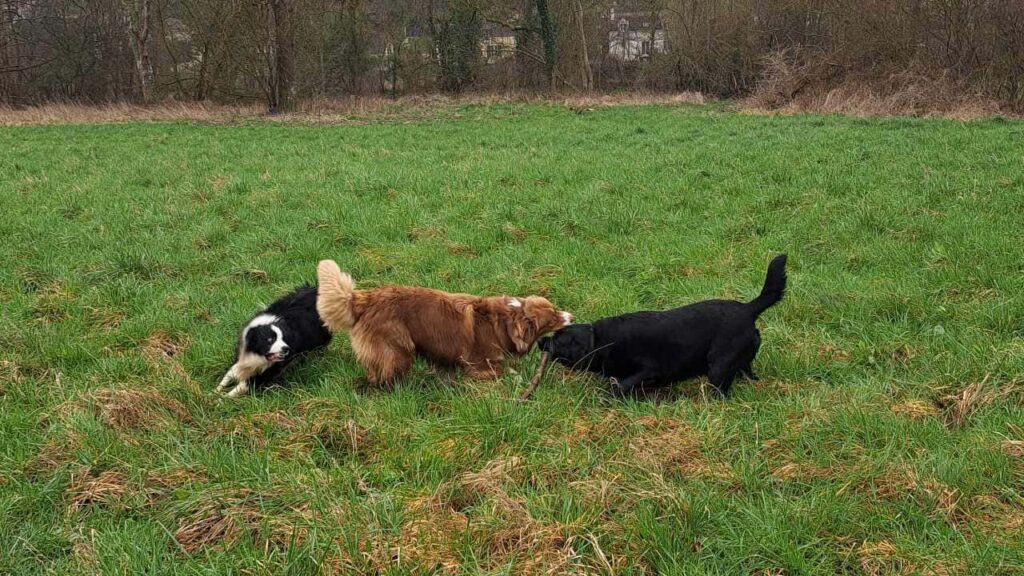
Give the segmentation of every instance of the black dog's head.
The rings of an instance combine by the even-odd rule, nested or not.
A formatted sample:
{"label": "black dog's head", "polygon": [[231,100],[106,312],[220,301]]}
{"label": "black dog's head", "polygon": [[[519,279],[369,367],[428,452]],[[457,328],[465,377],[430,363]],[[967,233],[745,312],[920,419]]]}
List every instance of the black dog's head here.
{"label": "black dog's head", "polygon": [[568,367],[586,371],[592,359],[593,346],[594,342],[592,324],[575,324],[564,328],[538,341],[538,346],[542,352],[548,353],[552,359]]}
{"label": "black dog's head", "polygon": [[244,345],[244,351],[261,356],[269,362],[273,363],[283,361],[289,354],[290,348],[285,340],[285,336],[281,328],[274,324],[263,324],[249,327],[246,331]]}

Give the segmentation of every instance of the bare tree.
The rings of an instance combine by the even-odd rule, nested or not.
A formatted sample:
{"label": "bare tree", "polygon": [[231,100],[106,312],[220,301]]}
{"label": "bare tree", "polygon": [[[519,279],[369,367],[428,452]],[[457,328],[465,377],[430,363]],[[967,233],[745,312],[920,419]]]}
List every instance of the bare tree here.
{"label": "bare tree", "polygon": [[539,30],[543,47],[545,74],[549,89],[554,89],[555,69],[557,58],[557,34],[556,27],[549,8],[548,0],[536,0],[536,7],[539,24]]}
{"label": "bare tree", "polygon": [[18,91],[19,70],[20,64],[18,56],[18,49],[17,38],[15,37],[14,24],[17,12],[15,0],[0,0],[0,103],[9,103],[13,101]]}
{"label": "bare tree", "polygon": [[150,14],[150,6],[151,0],[125,0],[123,6],[125,13],[124,20],[126,24],[128,35],[131,39],[131,47],[134,58],[136,76],[141,100],[147,103],[152,101],[152,88],[154,80],[154,73],[150,56],[149,43],[151,23]]}
{"label": "bare tree", "polygon": [[270,75],[271,81],[268,104],[271,114],[290,111],[295,106],[295,81],[296,65],[295,42],[295,16],[296,0],[269,0],[271,23],[271,38],[270,47],[272,71]]}
{"label": "bare tree", "polygon": [[585,21],[585,12],[581,0],[574,0],[573,12],[576,23],[579,36],[579,48],[585,89],[588,91],[592,90],[594,86],[594,81],[593,70],[590,61],[587,41]]}

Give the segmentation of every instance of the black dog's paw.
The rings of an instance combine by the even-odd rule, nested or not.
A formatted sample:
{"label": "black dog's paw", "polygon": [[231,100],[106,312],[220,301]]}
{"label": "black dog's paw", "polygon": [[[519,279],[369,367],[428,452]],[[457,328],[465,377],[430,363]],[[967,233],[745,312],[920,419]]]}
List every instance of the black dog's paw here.
{"label": "black dog's paw", "polygon": [[711,395],[716,399],[720,400],[724,400],[728,398],[729,394],[729,389],[727,388],[724,390],[713,384],[709,384],[707,388],[711,391]]}
{"label": "black dog's paw", "polygon": [[617,398],[622,398],[626,395],[625,391],[617,378],[611,376],[610,380],[609,393],[612,397]]}

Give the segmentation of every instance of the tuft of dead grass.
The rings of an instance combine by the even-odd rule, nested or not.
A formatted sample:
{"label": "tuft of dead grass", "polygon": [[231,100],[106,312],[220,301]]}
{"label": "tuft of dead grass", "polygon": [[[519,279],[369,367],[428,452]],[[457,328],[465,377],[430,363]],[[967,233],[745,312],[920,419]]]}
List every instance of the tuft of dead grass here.
{"label": "tuft of dead grass", "polygon": [[[251,447],[263,449],[269,446],[271,436],[276,435],[290,435],[299,432],[301,425],[301,421],[281,411],[272,411],[253,414],[241,414],[228,419],[216,421],[207,428],[207,437],[216,438],[230,436],[235,441],[246,444]],[[288,444],[285,451],[294,452],[300,448]]]}
{"label": "tuft of dead grass", "polygon": [[973,526],[977,526],[982,531],[1003,542],[1009,542],[1020,538],[1021,532],[1024,528],[1024,505],[1007,502],[991,495],[979,495],[972,498],[965,506],[966,514]]}
{"label": "tuft of dead grass", "polygon": [[448,574],[457,574],[461,572],[461,557],[455,549],[453,541],[470,531],[470,522],[466,515],[447,506],[439,505],[435,497],[413,499],[406,504],[405,511],[408,520],[402,525],[398,543],[391,552],[392,557],[399,556],[403,557],[413,564],[434,573],[438,571]]}
{"label": "tuft of dead grass", "polygon": [[7,360],[0,360],[0,386],[7,382],[21,383],[23,377],[19,366],[15,361]]}
{"label": "tuft of dead grass", "polygon": [[834,471],[808,462],[802,462],[786,461],[771,471],[771,476],[776,480],[781,482],[796,481],[806,482],[816,480],[834,478]]}
{"label": "tuft of dead grass", "polygon": [[433,238],[440,238],[445,236],[446,234],[444,230],[434,227],[414,227],[409,230],[408,234],[409,240],[417,240]]}
{"label": "tuft of dead grass", "polygon": [[64,320],[70,317],[70,310],[77,297],[59,280],[54,280],[36,290],[36,297],[32,307],[33,318],[40,323],[47,324]]}
{"label": "tuft of dead grass", "polygon": [[377,440],[371,430],[359,425],[355,420],[350,418],[344,421],[320,415],[301,429],[291,434],[286,441],[287,447],[295,454],[308,454],[316,446],[320,446],[333,458],[352,456],[365,463],[373,453]]}
{"label": "tuft of dead grass", "polygon": [[[565,435],[565,439],[572,449],[584,443],[597,444],[604,442],[607,437],[615,435],[622,435],[626,433],[630,424],[630,417],[618,409],[608,409],[598,421],[583,418],[579,419],[573,422],[571,430]],[[566,376],[577,376],[574,372]]]}
{"label": "tuft of dead grass", "polygon": [[665,473],[686,477],[691,476],[729,480],[733,478],[733,471],[727,463],[711,463],[702,452],[702,435],[698,430],[672,419],[659,419],[652,417],[644,417],[636,421],[646,430],[629,441],[629,449],[633,458],[647,467],[657,469]]}
{"label": "tuft of dead grass", "polygon": [[923,510],[931,510],[931,514],[955,526],[969,519],[968,510],[963,507],[963,495],[960,491],[934,479],[921,478],[916,471],[904,465],[895,465],[888,468],[880,475],[872,477],[858,484],[857,490],[883,500],[895,501],[911,497]]}
{"label": "tuft of dead grass", "polygon": [[157,330],[150,335],[145,341],[142,346],[143,353],[148,356],[161,358],[172,358],[178,355],[189,346],[188,340],[179,340],[174,338],[166,332],[162,330]]}
{"label": "tuft of dead grass", "polygon": [[[516,456],[494,459],[479,470],[465,472],[430,495],[413,498],[405,505],[406,519],[397,542],[374,542],[366,544],[364,553],[374,557],[373,565],[380,571],[387,571],[387,563],[406,559],[428,572],[460,573],[461,563],[458,547],[461,539],[467,536],[477,543],[488,571],[511,566],[515,574],[536,575],[578,574],[577,554],[572,544],[575,537],[571,527],[558,523],[537,519],[529,511],[523,499],[509,494],[505,486],[519,482],[526,476],[522,459]],[[471,507],[472,515],[466,512]]]}
{"label": "tuft of dead grass", "polygon": [[180,355],[190,346],[190,342],[187,338],[183,339],[174,338],[163,330],[156,330],[140,346],[142,354],[155,372],[161,373],[169,369],[189,390],[195,394],[201,393],[201,387],[191,377],[180,362]]}
{"label": "tuft of dead grass", "polygon": [[1005,440],[1001,442],[1000,446],[1003,452],[1012,457],[1020,459],[1024,459],[1024,441],[1018,440]]}
{"label": "tuft of dead grass", "polygon": [[866,576],[876,576],[886,574],[904,574],[908,567],[903,559],[898,556],[896,547],[886,539],[878,541],[863,541],[856,550],[857,555],[861,569]]}
{"label": "tuft of dead grass", "polygon": [[944,410],[944,421],[949,427],[956,428],[962,427],[968,422],[971,415],[978,410],[1012,394],[1019,393],[1019,382],[1015,380],[1007,383],[1000,388],[990,384],[990,374],[986,374],[980,382],[970,384],[954,394],[943,396],[938,402],[939,407]]}
{"label": "tuft of dead grass", "polygon": [[8,384],[13,383],[17,384],[23,382],[23,377],[19,366],[15,361],[0,360],[0,397],[6,395]]}
{"label": "tuft of dead grass", "polygon": [[120,311],[96,308],[94,307],[85,307],[88,313],[87,319],[91,326],[108,332],[119,326],[125,317],[124,313]]}
{"label": "tuft of dead grass", "polygon": [[25,473],[32,477],[37,477],[50,474],[61,468],[70,464],[74,461],[74,454],[81,446],[81,441],[78,435],[66,433],[52,436],[43,443],[36,455],[25,464]]}
{"label": "tuft of dead grass", "polygon": [[274,496],[273,492],[238,489],[233,491],[208,493],[189,511],[178,518],[178,526],[173,535],[175,540],[186,554],[195,554],[207,548],[227,549],[243,537],[247,537],[261,544],[261,548],[272,547],[282,549],[302,543],[307,537],[311,514],[307,504],[297,504],[269,512],[259,504]]}
{"label": "tuft of dead grass", "polygon": [[69,511],[77,511],[90,505],[114,506],[119,505],[122,498],[128,493],[132,492],[133,488],[124,474],[117,471],[107,470],[94,477],[88,470],[82,473],[73,473],[67,490],[71,496]]}
{"label": "tuft of dead grass", "polygon": [[894,414],[907,417],[914,420],[923,420],[931,417],[940,415],[942,411],[933,403],[920,400],[911,400],[891,406],[891,410]]}
{"label": "tuft of dead grass", "polygon": [[68,483],[67,491],[70,501],[67,509],[72,512],[81,510],[91,505],[119,508],[140,507],[151,506],[172,492],[186,486],[206,479],[205,473],[195,468],[178,467],[166,470],[150,471],[142,480],[131,480],[123,470],[109,470],[96,474],[86,468],[74,471]]}
{"label": "tuft of dead grass", "polygon": [[169,428],[190,420],[189,413],[181,403],[154,390],[120,389],[100,388],[85,397],[82,401],[89,406],[100,420],[110,427],[123,432],[139,430],[156,430]]}

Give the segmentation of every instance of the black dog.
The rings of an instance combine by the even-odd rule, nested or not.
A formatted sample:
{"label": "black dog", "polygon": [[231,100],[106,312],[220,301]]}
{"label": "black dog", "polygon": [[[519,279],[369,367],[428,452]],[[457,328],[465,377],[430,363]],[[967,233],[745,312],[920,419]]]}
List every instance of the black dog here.
{"label": "black dog", "polygon": [[612,393],[616,395],[630,394],[636,387],[658,387],[705,374],[722,396],[727,396],[735,377],[741,373],[752,380],[756,378],[751,365],[762,342],[754,321],[767,309],[782,299],[786,286],[785,255],[780,255],[770,263],[764,286],[759,296],[749,303],[726,300],[708,300],[662,312],[638,312],[599,320],[591,324],[571,325],[539,341],[538,346],[555,360],[570,368],[590,371],[613,379]]}
{"label": "black dog", "polygon": [[276,301],[249,321],[242,329],[234,363],[220,382],[217,391],[223,391],[232,380],[239,382],[227,395],[231,397],[240,396],[248,391],[250,384],[260,386],[272,380],[295,358],[304,353],[327,345],[331,339],[331,335],[322,322],[316,310],[317,287],[304,285]]}

